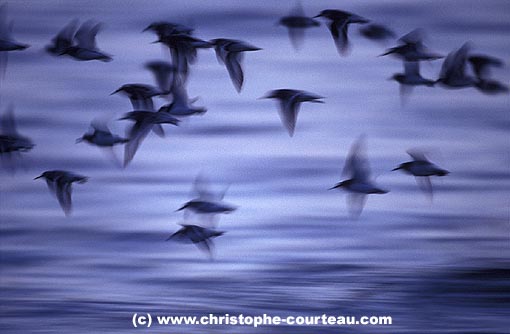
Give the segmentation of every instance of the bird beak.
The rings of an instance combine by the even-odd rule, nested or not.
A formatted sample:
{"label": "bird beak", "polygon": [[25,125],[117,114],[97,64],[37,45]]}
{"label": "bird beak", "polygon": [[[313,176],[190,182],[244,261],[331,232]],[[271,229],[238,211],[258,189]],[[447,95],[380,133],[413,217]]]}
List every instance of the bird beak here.
{"label": "bird beak", "polygon": [[315,16],[312,18],[317,18],[322,16],[323,15],[319,14]]}
{"label": "bird beak", "polygon": [[75,142],[77,144],[83,141],[83,138],[81,137],[79,138],[77,138]]}
{"label": "bird beak", "polygon": [[120,88],[110,94],[110,96],[115,94],[119,92],[120,90]]}
{"label": "bird beak", "polygon": [[42,175],[39,176],[34,178],[34,180],[36,180],[43,177],[42,176]]}
{"label": "bird beak", "polygon": [[391,170],[394,171],[401,169],[401,167],[399,166],[394,168]]}

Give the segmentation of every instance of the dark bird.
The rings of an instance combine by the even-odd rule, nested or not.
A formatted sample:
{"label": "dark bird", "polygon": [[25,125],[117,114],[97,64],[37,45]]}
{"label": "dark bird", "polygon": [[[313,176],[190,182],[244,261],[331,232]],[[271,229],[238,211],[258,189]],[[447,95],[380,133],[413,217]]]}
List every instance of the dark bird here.
{"label": "dark bird", "polygon": [[468,57],[468,61],[472,68],[477,80],[475,87],[480,91],[486,94],[509,93],[509,88],[503,84],[497,81],[490,78],[490,68],[497,67],[501,67],[505,64],[500,59],[493,57],[485,55],[472,55]]}
{"label": "dark bird", "polygon": [[13,23],[7,20],[7,4],[2,4],[0,7],[0,52],[5,51],[16,51],[23,50],[29,47],[29,44],[19,43],[11,37],[12,33]]}
{"label": "dark bird", "polygon": [[194,181],[191,196],[195,198],[182,205],[177,211],[184,211],[184,218],[189,219],[189,213],[197,214],[206,219],[207,223],[214,225],[216,216],[219,214],[227,214],[234,211],[238,208],[223,201],[228,187],[220,192],[214,192],[210,190],[209,182],[202,176],[198,175]]}
{"label": "dark bird", "polygon": [[179,124],[179,120],[166,112],[157,112],[145,110],[137,110],[126,113],[120,120],[129,120],[134,121],[134,125],[128,129],[128,141],[125,146],[124,163],[125,168],[133,159],[140,145],[151,130],[159,136],[164,138],[165,134],[162,124],[169,124],[177,126]]}
{"label": "dark bird", "polygon": [[368,160],[365,153],[365,137],[361,136],[352,146],[351,148],[343,169],[342,174],[348,177],[347,179],[338,183],[330,189],[342,189],[348,192],[348,203],[350,214],[354,217],[359,217],[363,209],[366,202],[367,195],[372,194],[386,194],[388,191],[378,187],[372,179]]}
{"label": "dark bird", "polygon": [[283,17],[279,20],[278,24],[284,26],[288,29],[289,38],[295,50],[299,50],[303,43],[305,31],[308,28],[320,26],[320,22],[310,17],[306,17],[301,3],[298,3],[294,9],[288,15]]}
{"label": "dark bird", "polygon": [[161,94],[159,95],[166,95],[170,93],[174,85],[178,83],[178,75],[177,68],[170,63],[165,61],[150,61],[145,64],[145,68],[151,71]]}
{"label": "dark bird", "polygon": [[21,153],[30,151],[35,146],[30,138],[24,136],[18,133],[14,113],[14,109],[12,105],[9,105],[7,109],[4,113],[0,121],[0,159],[3,168],[12,173],[16,171],[21,158]]}
{"label": "dark bird", "polygon": [[380,56],[392,55],[405,61],[409,61],[413,62],[417,61],[432,60],[443,58],[443,56],[433,52],[429,51],[423,42],[424,38],[424,33],[422,29],[416,29],[403,36],[398,40],[400,44],[398,46],[391,48],[387,50],[382,54]]}
{"label": "dark bird", "polygon": [[195,37],[191,36],[192,29],[187,28],[183,26],[167,22],[156,22],[148,26],[144,31],[153,31],[158,36],[158,40],[154,43],[161,43],[168,47],[172,61],[172,63],[177,69],[178,73],[182,74],[183,81],[186,81],[188,74],[189,64],[193,64],[196,60],[197,54],[197,49],[204,48],[209,48],[213,46],[211,44]]}
{"label": "dark bird", "polygon": [[56,36],[52,39],[51,44],[46,46],[46,51],[52,55],[57,56],[64,55],[68,48],[72,47],[74,42],[74,37],[79,23],[77,19],[73,20],[60,30]]}
{"label": "dark bird", "polygon": [[58,201],[66,216],[70,216],[72,209],[72,202],[71,198],[72,190],[72,184],[76,182],[82,184],[87,182],[88,178],[71,172],[59,170],[54,170],[50,171],[45,171],[39,176],[33,179],[45,178],[46,182],[51,193],[57,197]]}
{"label": "dark bird", "polygon": [[206,228],[196,225],[190,225],[182,224],[182,227],[176,232],[166,239],[166,241],[173,240],[178,242],[187,243],[191,243],[197,246],[201,250],[208,253],[209,256],[212,260],[213,254],[213,249],[214,245],[212,239],[220,236],[224,234],[225,232],[212,229]]}
{"label": "dark bird", "polygon": [[120,163],[113,149],[113,146],[126,143],[130,140],[116,135],[112,134],[106,123],[95,120],[90,125],[92,131],[87,132],[81,137],[76,140],[76,144],[84,141],[92,145],[100,147],[118,166]]}
{"label": "dark bird", "polygon": [[465,43],[462,47],[448,54],[442,65],[439,77],[440,78],[436,81],[446,88],[451,88],[455,89],[475,86],[477,80],[466,73],[466,65],[470,48],[469,43]]}
{"label": "dark bird", "polygon": [[14,114],[14,109],[12,105],[9,105],[2,118],[0,124],[0,154],[8,154],[16,152],[28,152],[35,146],[30,138],[23,136],[18,133],[15,119]]}
{"label": "dark bird", "polygon": [[338,51],[342,55],[347,55],[349,51],[350,47],[348,36],[348,26],[355,23],[362,24],[368,23],[370,21],[358,15],[345,11],[327,9],[329,10],[324,10],[314,18],[323,17],[329,21],[328,26]]}
{"label": "dark bird", "polygon": [[157,88],[150,85],[142,84],[125,84],[110,94],[111,95],[121,93],[129,98],[134,110],[154,110],[154,104],[152,98],[156,96],[167,94],[169,92],[164,92]]}
{"label": "dark bird", "polygon": [[98,49],[96,43],[96,36],[101,29],[101,24],[88,21],[81,25],[74,35],[74,40],[73,44],[62,51],[60,55],[68,55],[74,59],[80,61],[86,61],[97,60],[105,62],[108,62],[112,60],[111,56]]}
{"label": "dark bird", "polygon": [[315,94],[300,90],[286,89],[271,90],[267,95],[261,98],[270,98],[277,99],[279,103],[279,114],[282,122],[291,137],[293,136],[300,105],[302,102],[325,103],[319,99],[323,99],[324,98]]}
{"label": "dark bird", "polygon": [[220,63],[225,65],[233,84],[238,92],[241,91],[244,80],[244,76],[241,64],[244,52],[262,50],[259,48],[251,45],[245,42],[237,40],[220,38],[222,39],[214,39],[209,42],[214,46],[217,58]]}
{"label": "dark bird", "polygon": [[195,29],[179,24],[170,22],[160,21],[152,23],[143,30],[143,32],[148,31],[153,31],[157,35],[159,40],[163,39],[171,35],[177,35],[182,34],[191,35]]}
{"label": "dark bird", "polygon": [[12,36],[13,22],[8,20],[7,15],[7,4],[2,4],[0,7],[0,79],[3,79],[7,67],[8,57],[8,53],[11,51],[19,51],[24,50],[30,46],[27,44],[21,43],[16,41]]}
{"label": "dark bird", "polygon": [[404,103],[406,98],[411,92],[414,86],[418,86],[422,85],[430,87],[434,86],[435,80],[426,79],[421,76],[418,61],[404,61],[404,73],[398,73],[393,75],[392,79],[396,81],[400,84],[400,94],[402,102]]}
{"label": "dark bird", "polygon": [[396,36],[396,34],[391,30],[385,26],[384,25],[376,24],[367,24],[359,29],[360,34],[366,38],[371,40],[378,41],[382,41],[397,37]]}
{"label": "dark bird", "polygon": [[449,171],[439,167],[431,162],[427,159],[424,153],[416,150],[408,150],[407,152],[414,160],[400,164],[399,166],[393,169],[393,171],[400,170],[411,175],[415,176],[416,181],[421,190],[428,194],[432,198],[433,194],[433,190],[432,185],[430,179],[431,176],[444,176],[449,174]]}
{"label": "dark bird", "polygon": [[172,88],[171,92],[173,99],[171,103],[163,106],[159,109],[159,112],[165,112],[176,117],[182,117],[194,115],[201,115],[205,113],[207,109],[203,107],[195,107],[191,104],[197,99],[189,99],[187,94],[186,87],[182,84],[175,83]]}

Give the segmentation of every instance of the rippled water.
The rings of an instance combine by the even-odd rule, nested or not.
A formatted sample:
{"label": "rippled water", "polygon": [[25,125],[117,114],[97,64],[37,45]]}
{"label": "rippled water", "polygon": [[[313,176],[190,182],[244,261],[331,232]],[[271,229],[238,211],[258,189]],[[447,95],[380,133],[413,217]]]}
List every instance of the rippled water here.
{"label": "rippled water", "polygon": [[[284,29],[274,24],[296,4],[292,1],[208,1],[13,1],[8,4],[16,38],[33,46],[11,56],[1,91],[1,109],[13,102],[21,133],[31,137],[37,146],[25,156],[16,174],[0,172],[1,328],[3,333],[105,333],[132,332],[132,312],[193,315],[213,313],[291,315],[392,315],[393,326],[336,328],[282,327],[249,328],[233,327],[153,327],[150,332],[386,333],[507,333],[510,292],[509,237],[510,133],[509,95],[486,96],[473,89],[453,90],[418,87],[405,107],[401,107],[397,84],[386,79],[402,69],[398,60],[378,56],[386,46],[362,39],[352,25],[353,50],[349,57],[340,59],[325,26],[308,30],[302,51],[295,53]],[[167,57],[150,33],[140,33],[150,22],[164,19],[194,26],[198,37],[205,39],[221,37],[241,39],[264,49],[245,56],[245,88],[237,95],[224,68],[218,64],[212,50],[201,51],[190,77],[189,91],[209,112],[168,130],[168,139],[149,135],[129,168],[119,170],[95,147],[74,143],[94,117],[110,117],[114,132],[123,134],[125,124],[114,120],[131,108],[127,99],[108,95],[124,83],[153,81],[143,66],[144,61]],[[509,60],[510,3],[506,1],[390,1],[302,2],[308,16],[327,8],[343,8],[388,25],[400,35],[420,26],[428,32],[428,46],[444,54],[470,40],[476,51]],[[216,240],[214,262],[192,245],[164,242],[183,217],[174,211],[188,199],[194,178],[200,173],[208,176],[218,189],[230,184],[225,200],[240,207],[237,211],[221,218],[219,228],[227,233]],[[362,132],[368,136],[368,156],[379,184],[391,190],[388,194],[371,196],[359,220],[349,218],[343,193],[326,190],[340,180],[342,167],[351,144]],[[71,18],[94,19],[106,23],[98,38],[99,47],[114,56],[113,63],[81,62],[46,55],[42,48]],[[407,158],[405,150],[416,146],[430,148],[432,160],[452,172],[446,177],[432,180],[436,189],[433,204],[422,194],[411,176],[389,171]],[[257,99],[276,87],[304,89],[326,97],[326,104],[303,104],[293,139],[282,129],[274,101]],[[31,179],[48,169],[66,169],[91,177],[88,183],[73,187],[74,213],[66,218],[44,184]],[[424,77],[437,77],[441,62],[430,62],[422,65]],[[493,72],[495,78],[508,84],[508,66]]]}

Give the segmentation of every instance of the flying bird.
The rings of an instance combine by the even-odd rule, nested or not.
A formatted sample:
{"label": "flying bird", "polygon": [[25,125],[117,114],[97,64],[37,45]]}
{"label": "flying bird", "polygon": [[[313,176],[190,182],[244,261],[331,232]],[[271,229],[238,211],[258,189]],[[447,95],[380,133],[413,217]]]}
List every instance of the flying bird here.
{"label": "flying bird", "polygon": [[71,172],[59,170],[44,171],[40,176],[34,178],[34,180],[44,178],[46,182],[51,193],[52,193],[56,196],[58,201],[66,216],[70,216],[72,209],[72,202],[71,198],[72,190],[72,183],[78,183],[82,184],[87,182],[88,178]]}
{"label": "flying bird", "polygon": [[14,109],[12,105],[9,105],[3,115],[0,121],[0,158],[4,165],[5,169],[12,172],[16,171],[18,158],[21,158],[21,153],[29,151],[35,146],[31,139],[18,133],[14,113]]}
{"label": "flying bird", "polygon": [[376,24],[367,24],[359,29],[360,34],[366,38],[371,40],[378,41],[384,41],[396,37],[396,34],[391,30],[385,26],[384,25]]}
{"label": "flying bird", "polygon": [[172,102],[163,106],[159,108],[158,112],[165,112],[173,116],[178,117],[182,117],[194,115],[200,115],[204,114],[208,110],[204,107],[195,107],[191,104],[197,99],[189,99],[184,83],[180,84],[176,82],[173,86],[171,92],[173,98]]}
{"label": "flying bird", "polygon": [[142,142],[151,130],[157,135],[161,137],[165,137],[165,133],[162,124],[169,124],[177,126],[180,123],[178,119],[165,112],[159,112],[144,110],[135,110],[125,114],[120,120],[129,120],[134,122],[134,125],[129,128],[127,132],[128,134],[128,141],[125,146],[124,163],[125,168],[132,160]]}
{"label": "flying bird", "polygon": [[77,28],[78,30],[79,21],[76,19],[74,19],[61,29],[55,37],[51,40],[51,44],[47,45],[45,49],[50,54],[54,56],[59,56],[64,55],[68,48],[72,47],[74,43],[74,39]]}
{"label": "flying bird", "polygon": [[348,37],[348,28],[350,24],[364,24],[369,22],[369,20],[360,16],[346,11],[338,10],[327,9],[322,11],[317,15],[313,18],[322,17],[329,21],[328,26],[331,34],[333,38],[337,49],[340,54],[344,56],[347,55],[350,49],[350,45]]}
{"label": "flying bird", "polygon": [[92,121],[90,126],[92,130],[87,132],[81,137],[76,140],[76,144],[84,141],[92,145],[100,147],[116,164],[120,164],[118,159],[113,150],[113,146],[127,143],[129,139],[121,137],[117,135],[112,134],[106,123],[101,122],[97,120]]}
{"label": "flying bird", "polygon": [[130,101],[134,110],[154,110],[154,104],[152,99],[153,97],[167,94],[170,92],[164,92],[157,88],[150,85],[144,84],[125,84],[110,94],[111,95],[120,93],[129,98]]}
{"label": "flying bird", "polygon": [[[107,62],[111,61],[112,57],[99,49],[96,44],[96,36],[101,29],[101,24],[90,20],[83,23],[74,34],[72,45],[67,47],[61,51],[60,55],[67,55],[78,61],[86,61],[97,60]],[[72,31],[73,26],[71,22],[71,25],[64,29],[62,36],[63,38],[67,38]],[[68,42],[65,40],[64,44]]]}
{"label": "flying bird", "polygon": [[446,88],[459,89],[457,88],[473,87],[477,82],[476,78],[473,77],[466,73],[466,65],[468,58],[468,54],[471,47],[469,43],[465,43],[462,47],[449,53],[442,65],[440,73],[437,82]]}
{"label": "flying bird", "polygon": [[211,40],[210,42],[214,47],[218,61],[226,66],[229,75],[237,91],[240,92],[242,88],[244,80],[244,76],[241,64],[243,58],[244,52],[251,51],[257,51],[261,49],[242,41],[230,39],[221,38]]}
{"label": "flying bird", "polygon": [[30,46],[30,45],[18,42],[12,36],[13,22],[8,20],[7,15],[7,4],[2,4],[0,7],[0,79],[3,79],[6,71],[8,59],[8,53],[12,51],[19,51],[24,50]]}
{"label": "flying bird", "polygon": [[213,254],[213,250],[214,244],[212,239],[220,236],[224,234],[225,232],[207,228],[196,225],[181,224],[182,227],[176,232],[166,239],[166,241],[171,240],[184,243],[191,243],[197,246],[201,250],[207,253],[212,260]]}
{"label": "flying bird", "polygon": [[396,81],[400,84],[400,94],[402,102],[404,103],[406,98],[411,92],[414,86],[419,86],[421,85],[431,87],[435,85],[435,80],[427,79],[421,76],[418,61],[404,61],[404,73],[398,73],[393,75],[392,79]]}
{"label": "flying bird", "polygon": [[348,205],[351,216],[355,217],[359,217],[366,203],[367,195],[374,194],[386,194],[388,191],[377,186],[372,178],[369,163],[365,151],[365,137],[361,136],[351,147],[349,154],[345,163],[342,175],[346,175],[347,179],[338,183],[329,189],[342,189],[348,192]]}
{"label": "flying bird", "polygon": [[432,185],[430,179],[431,176],[444,176],[449,174],[450,172],[434,164],[428,160],[423,152],[416,150],[408,150],[407,152],[413,160],[408,162],[401,163],[398,167],[394,168],[393,171],[400,170],[411,175],[415,176],[416,181],[421,190],[428,194],[432,198],[433,194],[433,190]]}
{"label": "flying bird", "polygon": [[208,223],[214,223],[214,220],[218,214],[227,214],[235,211],[237,207],[227,203],[223,200],[228,188],[218,193],[211,191],[208,181],[200,175],[196,177],[193,185],[192,192],[193,199],[185,203],[178,209],[176,211],[184,211],[184,218],[187,219],[190,212],[196,214],[200,215],[208,220]]}
{"label": "flying bird", "polygon": [[291,137],[293,136],[300,105],[302,102],[325,103],[321,100],[323,97],[312,93],[301,90],[287,89],[278,89],[270,91],[267,95],[261,98],[270,98],[277,99],[279,103],[279,114],[282,122]]}
{"label": "flying bird", "polygon": [[310,17],[305,16],[303,8],[300,2],[291,11],[288,15],[283,17],[279,20],[278,24],[284,26],[288,29],[289,38],[291,43],[295,50],[299,50],[303,43],[305,31],[308,28],[320,26],[320,22]]}
{"label": "flying bird", "polygon": [[487,94],[508,93],[509,88],[503,84],[497,81],[490,78],[490,68],[497,67],[501,67],[504,65],[503,61],[497,58],[491,56],[483,55],[472,55],[468,57],[468,61],[476,77],[477,82],[475,84],[476,88],[482,92]]}
{"label": "flying bird", "polygon": [[428,60],[434,60],[438,59],[443,58],[443,56],[429,50],[425,45],[423,41],[425,34],[422,29],[416,29],[401,37],[398,41],[400,43],[398,46],[390,48],[380,55],[381,56],[391,55],[398,58],[402,59],[403,61],[412,62]]}

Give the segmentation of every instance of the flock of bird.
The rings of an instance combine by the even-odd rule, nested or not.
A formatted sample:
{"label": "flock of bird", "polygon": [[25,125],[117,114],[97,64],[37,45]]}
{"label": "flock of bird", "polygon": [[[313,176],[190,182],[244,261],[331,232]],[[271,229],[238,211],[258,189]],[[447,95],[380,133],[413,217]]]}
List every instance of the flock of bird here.
{"label": "flock of bird", "polygon": [[[207,108],[194,106],[196,99],[189,99],[186,86],[191,65],[195,63],[198,50],[213,48],[219,63],[224,65],[237,92],[241,92],[244,81],[242,62],[245,53],[262,50],[244,41],[222,38],[206,41],[196,37],[193,29],[180,24],[168,22],[153,22],[142,31],[155,33],[158,42],[168,49],[171,61],[150,61],[144,65],[153,75],[156,85],[133,83],[124,84],[112,93],[125,96],[131,101],[132,110],[119,119],[132,123],[127,129],[125,137],[113,134],[104,121],[93,120],[88,131],[76,140],[103,148],[115,156],[112,148],[116,145],[124,145],[124,158],[121,164],[125,167],[132,161],[145,138],[152,132],[161,137],[165,136],[164,125],[178,126],[183,118],[206,113]],[[471,54],[471,47],[468,43],[447,55],[437,79],[427,79],[421,76],[419,68],[420,62],[437,60],[445,57],[428,49],[424,44],[424,32],[417,29],[398,39],[398,45],[385,51],[381,56],[394,56],[403,62],[405,72],[392,75],[392,79],[400,84],[402,97],[406,96],[414,86],[431,86],[440,85],[447,88],[474,87],[487,94],[508,93],[508,87],[490,77],[490,68],[503,66],[502,60],[487,55]],[[333,9],[324,10],[314,17],[307,17],[299,4],[290,14],[281,18],[278,24],[287,28],[291,43],[296,50],[301,49],[306,29],[321,26],[319,19],[325,20],[340,56],[348,56],[351,44],[348,29],[351,24],[361,24],[360,34],[369,39],[377,41],[395,39],[395,33],[383,25],[371,23],[369,19],[346,11]],[[211,254],[212,239],[224,233],[217,230],[214,222],[216,215],[233,212],[237,208],[222,201],[225,193],[215,194],[208,189],[202,177],[197,177],[194,187],[195,198],[185,203],[178,211],[184,211],[185,224],[167,239],[190,242]],[[378,186],[372,178],[366,153],[366,138],[362,136],[352,145],[343,170],[344,179],[330,189],[342,189],[348,192],[348,207],[352,216],[359,217],[369,194],[384,194],[388,191]],[[112,56],[99,49],[96,42],[96,36],[101,29],[101,24],[89,21],[80,24],[78,20],[74,20],[61,29],[44,50],[55,57],[67,56],[77,61],[113,61]],[[274,89],[261,98],[276,99],[279,104],[279,113],[284,127],[290,136],[294,135],[299,108],[303,102],[324,103],[323,97],[311,92],[294,89]],[[86,183],[87,177],[63,170],[52,170],[44,172],[34,179],[44,179],[66,215],[71,214],[72,206],[71,195],[73,183]],[[18,134],[12,104],[4,114],[1,121],[0,146],[0,156],[4,159],[13,159],[14,155],[31,150],[34,146],[30,138]],[[415,149],[407,151],[412,159],[394,168],[414,176],[422,190],[432,196],[431,176],[446,176],[449,172],[429,161],[423,152]],[[27,49],[29,45],[15,41],[11,33],[12,25],[6,18],[6,5],[0,7],[0,65],[4,74],[9,53]],[[188,223],[191,214],[206,218],[207,223],[194,224]],[[154,101],[156,97],[166,101],[163,105],[156,107]],[[468,73],[467,64],[471,66],[473,74]]]}

